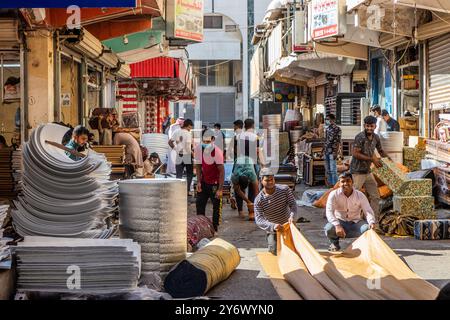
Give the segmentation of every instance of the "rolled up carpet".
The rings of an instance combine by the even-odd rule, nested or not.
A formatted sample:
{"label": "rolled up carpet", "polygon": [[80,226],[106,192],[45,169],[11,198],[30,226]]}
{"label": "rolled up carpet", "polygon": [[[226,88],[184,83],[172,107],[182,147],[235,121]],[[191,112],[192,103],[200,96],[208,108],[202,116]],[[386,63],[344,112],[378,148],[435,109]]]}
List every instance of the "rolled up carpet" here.
{"label": "rolled up carpet", "polygon": [[199,296],[203,295],[213,287],[228,278],[240,263],[240,256],[237,248],[231,244],[221,239],[215,239],[185,260],[182,261],[171,270],[165,279],[164,286],[167,292],[174,298],[185,298]]}

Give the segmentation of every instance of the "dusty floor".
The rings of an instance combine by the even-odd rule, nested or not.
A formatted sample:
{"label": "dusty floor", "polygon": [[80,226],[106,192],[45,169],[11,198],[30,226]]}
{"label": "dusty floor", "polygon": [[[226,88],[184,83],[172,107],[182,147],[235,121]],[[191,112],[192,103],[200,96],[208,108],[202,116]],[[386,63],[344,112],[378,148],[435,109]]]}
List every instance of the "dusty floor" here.
{"label": "dusty floor", "polygon": [[[227,203],[223,211],[223,223],[219,230],[219,236],[237,246],[241,255],[241,262],[237,269],[228,280],[220,284],[208,293],[209,297],[219,299],[242,300],[274,300],[279,298],[270,281],[262,269],[256,255],[257,251],[266,251],[266,245],[265,232],[259,229],[254,222],[250,222],[238,217],[237,211],[233,211]],[[450,240],[440,241],[419,241],[412,238],[397,238],[383,237],[390,247],[408,264],[410,268],[423,278],[428,280],[440,288],[450,281]],[[303,207],[299,207],[301,215],[312,222],[298,225],[300,229],[310,242],[319,250],[327,250],[328,243],[323,232],[323,227],[326,221],[322,209]],[[306,187],[302,185],[298,185],[296,192],[299,200]],[[189,210],[190,214],[195,214],[195,204],[191,202]],[[341,244],[344,248],[353,240],[345,240]],[[211,207],[208,212],[213,212]]]}

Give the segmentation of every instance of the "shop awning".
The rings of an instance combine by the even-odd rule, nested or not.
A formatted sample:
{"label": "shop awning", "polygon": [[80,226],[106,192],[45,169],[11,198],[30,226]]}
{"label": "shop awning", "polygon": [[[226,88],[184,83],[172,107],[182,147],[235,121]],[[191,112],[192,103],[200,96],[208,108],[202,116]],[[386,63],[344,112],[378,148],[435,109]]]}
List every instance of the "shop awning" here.
{"label": "shop awning", "polygon": [[[128,17],[133,17],[138,18],[144,15],[151,17],[160,17],[163,10],[163,1],[159,0],[136,0],[136,8],[81,8],[81,25],[83,26],[113,19]],[[58,28],[63,27],[67,24],[67,19],[70,15],[66,12],[67,8],[53,8],[49,9],[46,9],[46,13],[45,22],[50,26]]]}
{"label": "shop awning", "polygon": [[193,79],[191,75],[190,69],[188,69],[182,59],[167,57],[157,57],[159,58],[150,59],[140,62],[131,64],[131,78],[137,81],[140,89],[144,94],[152,96],[165,96],[169,98],[192,98],[193,92]]}
{"label": "shop awning", "polygon": [[403,5],[412,7],[416,7],[420,9],[424,9],[434,11],[442,12],[446,13],[450,13],[450,1],[446,0],[397,0],[396,3],[398,5]]}

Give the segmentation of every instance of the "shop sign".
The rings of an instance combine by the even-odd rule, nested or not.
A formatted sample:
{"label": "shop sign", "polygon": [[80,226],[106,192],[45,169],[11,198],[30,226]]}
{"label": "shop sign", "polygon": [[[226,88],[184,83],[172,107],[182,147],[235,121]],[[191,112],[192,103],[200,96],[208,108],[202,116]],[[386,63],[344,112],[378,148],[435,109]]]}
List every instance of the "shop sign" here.
{"label": "shop sign", "polygon": [[69,93],[65,93],[61,94],[61,106],[66,107],[72,106],[71,105],[71,94]]}
{"label": "shop sign", "polygon": [[291,103],[295,102],[295,100],[297,93],[297,87],[293,85],[281,82],[275,81],[274,80],[273,84],[274,102],[279,103]]}
{"label": "shop sign", "polygon": [[304,52],[309,52],[313,50],[313,46],[308,44],[308,34],[307,15],[306,11],[296,11],[295,16],[294,26],[293,39],[292,43],[293,45],[293,52],[299,53]]}
{"label": "shop sign", "polygon": [[335,36],[339,35],[339,0],[312,0],[312,39],[321,39]]}
{"label": "shop sign", "polygon": [[354,9],[360,5],[361,4],[367,1],[365,0],[346,0],[347,12],[348,12]]}
{"label": "shop sign", "polygon": [[178,39],[183,39],[198,42],[203,41],[203,22],[204,0],[168,0],[167,16],[168,14],[167,23],[173,26],[173,32],[169,29],[169,36]]}
{"label": "shop sign", "polygon": [[59,1],[51,0],[1,0],[1,8],[66,8],[72,6],[77,6],[81,8],[136,8],[136,0],[57,0]]}

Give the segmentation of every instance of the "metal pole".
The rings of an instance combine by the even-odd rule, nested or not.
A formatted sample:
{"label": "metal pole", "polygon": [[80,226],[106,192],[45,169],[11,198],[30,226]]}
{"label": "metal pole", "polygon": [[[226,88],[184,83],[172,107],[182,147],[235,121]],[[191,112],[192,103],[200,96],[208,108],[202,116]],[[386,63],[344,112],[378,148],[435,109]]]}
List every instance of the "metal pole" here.
{"label": "metal pole", "polygon": [[0,54],[0,64],[1,68],[0,77],[0,82],[2,87],[1,90],[1,102],[3,105],[4,99],[4,67],[3,54],[4,53]]}
{"label": "metal pole", "polygon": [[55,121],[59,122],[62,121],[61,112],[61,56],[59,42],[59,31],[56,30],[54,40],[54,113]]}
{"label": "metal pole", "polygon": [[28,49],[26,45],[26,39],[24,35],[20,44],[20,88],[21,92],[20,107],[20,132],[21,146],[28,140],[28,74],[26,71],[27,66],[28,68],[27,61],[27,51]]}

